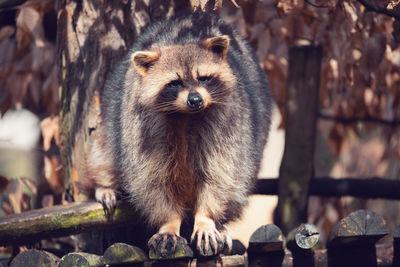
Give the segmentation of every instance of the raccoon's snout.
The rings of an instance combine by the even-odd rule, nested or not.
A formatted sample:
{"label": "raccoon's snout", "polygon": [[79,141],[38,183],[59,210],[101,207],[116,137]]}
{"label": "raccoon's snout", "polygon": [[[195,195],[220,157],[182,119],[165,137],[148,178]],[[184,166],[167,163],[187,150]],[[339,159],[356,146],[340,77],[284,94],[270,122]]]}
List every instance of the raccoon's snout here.
{"label": "raccoon's snout", "polygon": [[202,96],[198,93],[197,92],[193,93],[191,93],[193,92],[189,93],[187,100],[187,105],[191,111],[195,111],[199,110],[203,107],[204,103]]}

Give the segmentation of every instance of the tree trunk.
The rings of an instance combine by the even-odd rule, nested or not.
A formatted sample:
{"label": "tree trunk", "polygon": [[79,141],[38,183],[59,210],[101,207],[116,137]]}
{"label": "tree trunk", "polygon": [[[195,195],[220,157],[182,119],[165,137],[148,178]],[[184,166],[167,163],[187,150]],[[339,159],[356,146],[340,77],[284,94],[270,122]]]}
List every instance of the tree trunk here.
{"label": "tree trunk", "polygon": [[[83,174],[85,153],[95,133],[100,109],[98,96],[104,88],[106,79],[110,72],[123,57],[129,48],[147,24],[170,16],[180,9],[187,9],[190,1],[178,0],[165,0],[109,1],[101,0],[97,1],[59,0],[57,4],[58,21],[57,52],[59,71],[61,103],[61,132],[62,148],[61,153],[65,178],[65,187],[71,200],[83,200],[88,197],[80,193],[78,186]],[[109,245],[104,243],[102,248],[96,240],[95,247],[99,247],[97,253]],[[102,240],[107,239],[100,236]]]}
{"label": "tree trunk", "polygon": [[279,173],[279,183],[278,187],[279,199],[276,217],[276,222],[281,228],[286,235],[291,229],[298,227],[302,223],[307,222],[307,205],[309,190],[309,183],[314,174],[314,148],[318,99],[321,60],[322,56],[322,48],[313,46],[291,47],[289,58],[289,71],[287,87],[285,115],[285,144],[284,153]]}

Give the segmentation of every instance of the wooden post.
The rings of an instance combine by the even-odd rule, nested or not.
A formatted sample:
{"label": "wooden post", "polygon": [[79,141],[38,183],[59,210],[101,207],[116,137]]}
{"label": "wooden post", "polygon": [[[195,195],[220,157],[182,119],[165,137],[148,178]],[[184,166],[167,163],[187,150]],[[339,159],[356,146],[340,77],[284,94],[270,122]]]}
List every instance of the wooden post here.
{"label": "wooden post", "polygon": [[302,224],[295,229],[289,232],[287,238],[287,242],[286,247],[292,252],[293,258],[293,266],[315,266],[314,251],[311,249],[319,242],[319,233],[315,225],[306,223],[308,224]]}
{"label": "wooden post", "polygon": [[289,59],[289,70],[286,97],[285,120],[285,147],[279,177],[279,200],[275,220],[285,234],[307,220],[307,206],[309,190],[309,183],[314,174],[314,148],[318,99],[318,93],[320,81],[320,71],[322,52],[321,46],[298,46],[290,48]]}
{"label": "wooden post", "polygon": [[276,225],[271,224],[262,226],[255,231],[250,238],[248,250],[248,254],[249,266],[254,267],[264,266],[269,267],[275,267],[282,266],[283,259],[285,254],[284,249],[285,238],[281,230]]}
{"label": "wooden post", "polygon": [[333,228],[329,236],[327,245],[328,249],[328,260],[329,266],[358,266],[373,267],[377,266],[377,257],[375,243],[381,238],[389,233],[389,230],[386,221],[379,215],[367,210],[357,210],[338,222]]}
{"label": "wooden post", "polygon": [[400,226],[398,227],[397,227],[394,233],[393,240],[394,238],[393,245],[394,249],[393,266],[395,266],[400,267]]}

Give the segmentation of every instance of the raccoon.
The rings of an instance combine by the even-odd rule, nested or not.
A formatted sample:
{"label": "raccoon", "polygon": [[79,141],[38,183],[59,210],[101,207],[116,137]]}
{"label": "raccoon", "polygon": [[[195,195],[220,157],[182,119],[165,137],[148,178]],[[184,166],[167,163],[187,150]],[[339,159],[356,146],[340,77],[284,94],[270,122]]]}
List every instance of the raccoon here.
{"label": "raccoon", "polygon": [[102,122],[99,128],[99,137],[94,141],[87,159],[86,179],[90,179],[95,191],[95,198],[112,212],[118,192],[124,192],[135,209],[146,219],[147,224],[157,228],[158,232],[151,237],[148,243],[149,248],[166,257],[174,253],[177,243],[186,241],[180,234],[180,227],[183,219],[191,215],[194,219],[193,232],[190,240],[195,251],[201,255],[208,255],[207,251],[217,254],[232,247],[232,240],[224,224],[239,218],[255,183],[270,125],[271,101],[267,79],[248,43],[228,25],[214,15],[198,12],[173,17],[148,27],[132,47],[108,80],[101,96],[102,108]]}

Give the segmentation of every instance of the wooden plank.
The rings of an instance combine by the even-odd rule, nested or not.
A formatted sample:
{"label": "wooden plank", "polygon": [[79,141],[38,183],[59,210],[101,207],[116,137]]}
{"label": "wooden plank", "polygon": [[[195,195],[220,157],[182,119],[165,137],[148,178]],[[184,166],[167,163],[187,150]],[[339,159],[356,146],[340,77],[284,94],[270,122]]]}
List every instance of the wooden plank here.
{"label": "wooden plank", "polygon": [[[377,177],[369,178],[340,178],[340,179],[329,177],[317,177],[310,180],[309,195],[325,197],[334,197],[351,196],[361,198],[374,198],[395,199],[400,200],[400,181]],[[254,192],[255,194],[278,195],[278,179],[274,178],[272,179],[258,179],[256,189]]]}
{"label": "wooden plank", "polygon": [[318,100],[318,96],[322,50],[321,46],[299,46],[295,47],[291,47],[289,53],[289,62],[288,83],[286,93],[285,120],[285,147],[279,174],[279,200],[277,210],[276,222],[285,234],[307,220],[307,206],[310,180],[313,176],[314,149]]}
{"label": "wooden plank", "polygon": [[104,212],[102,205],[93,201],[91,202],[71,203],[71,204],[55,206],[47,208],[25,212],[0,218],[0,245],[16,245],[29,244],[45,238],[63,236],[94,230],[104,229],[118,226],[128,222],[132,224],[138,222],[136,213],[126,204],[118,205],[113,216],[112,220],[108,220]]}

